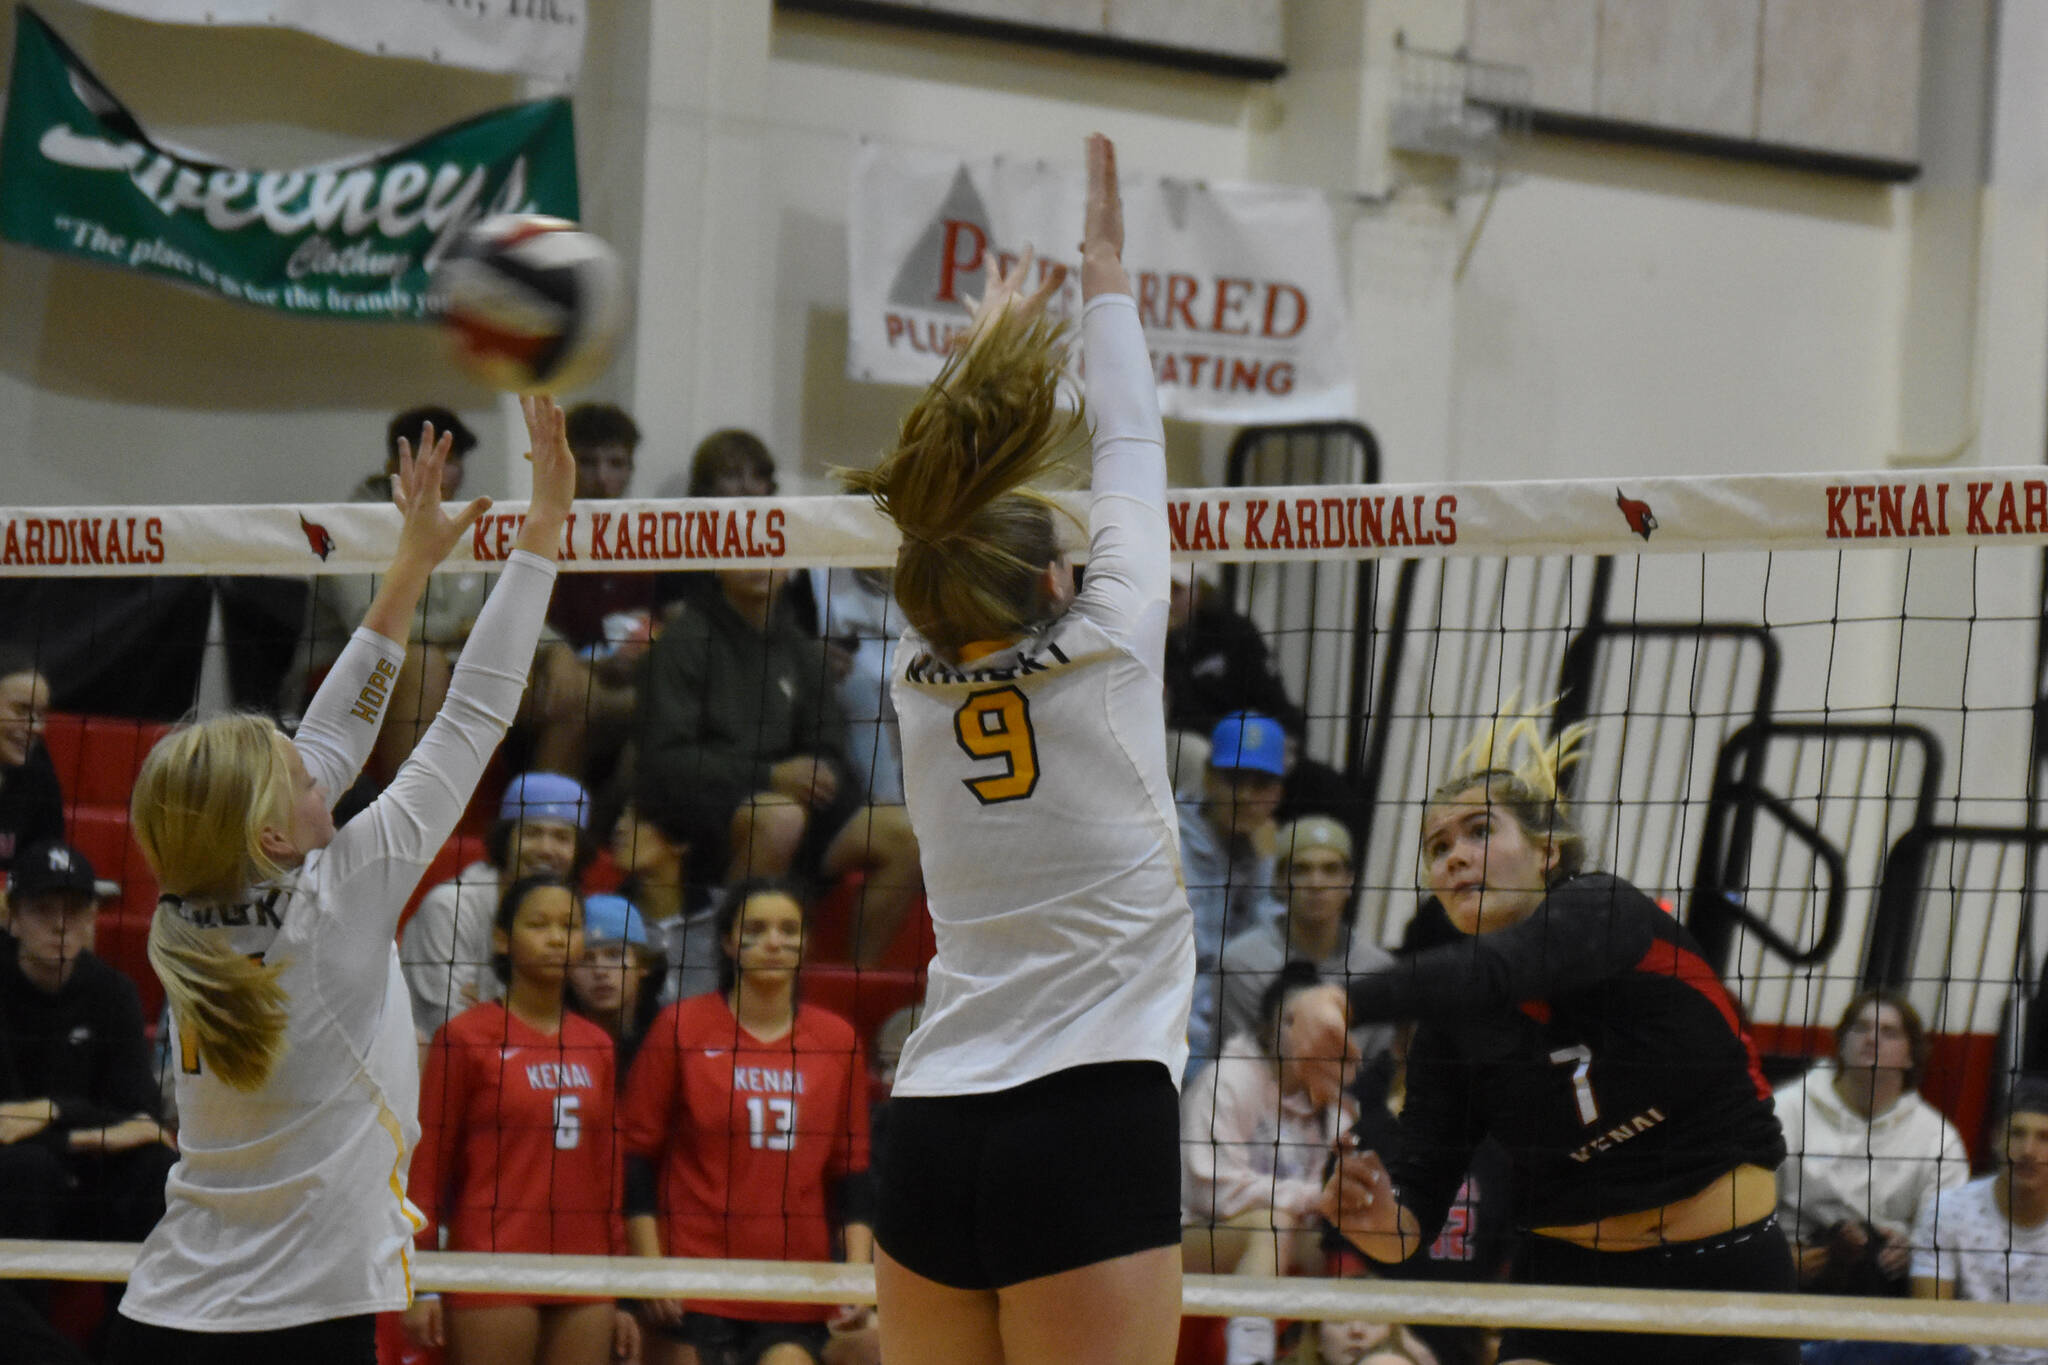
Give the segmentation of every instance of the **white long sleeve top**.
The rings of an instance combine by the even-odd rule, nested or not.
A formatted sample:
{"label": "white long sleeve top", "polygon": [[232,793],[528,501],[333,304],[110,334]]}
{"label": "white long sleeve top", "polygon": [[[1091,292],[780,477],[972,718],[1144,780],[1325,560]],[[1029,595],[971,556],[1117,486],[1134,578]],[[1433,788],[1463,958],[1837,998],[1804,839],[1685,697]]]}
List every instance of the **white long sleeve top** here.
{"label": "white long sleeve top", "polygon": [[[229,904],[167,901],[167,910],[226,930],[235,949],[284,965],[280,980],[290,998],[286,1053],[266,1084],[253,1094],[224,1086],[173,1036],[182,1156],[167,1181],[167,1212],[146,1241],[119,1311],[140,1322],[192,1331],[258,1331],[405,1307],[411,1298],[410,1245],[422,1220],[405,1196],[406,1174],[417,1133],[417,1052],[410,1007],[393,937],[401,908],[437,849],[448,838],[518,705],[554,580],[552,562],[517,551],[509,559],[457,667],[442,711],[386,791],[297,869]],[[339,793],[353,781],[376,736],[382,708],[367,705],[373,674],[396,677],[402,646],[359,629],[313,701],[294,741],[314,778]]]}
{"label": "white long sleeve top", "polygon": [[1034,634],[960,667],[946,664],[915,631],[906,632],[895,660],[893,687],[903,746],[906,803],[919,840],[936,941],[922,1023],[906,1043],[894,1093],[909,1096],[984,1093],[1092,1062],[1158,1060],[1178,1079],[1187,1059],[1186,1033],[1195,962],[1191,916],[1181,876],[1175,809],[1166,758],[1162,675],[1171,571],[1162,428],[1148,354],[1132,298],[1110,294],[1089,300],[1082,317],[1088,405],[1094,420],[1090,550],[1085,584],[1063,615]]}

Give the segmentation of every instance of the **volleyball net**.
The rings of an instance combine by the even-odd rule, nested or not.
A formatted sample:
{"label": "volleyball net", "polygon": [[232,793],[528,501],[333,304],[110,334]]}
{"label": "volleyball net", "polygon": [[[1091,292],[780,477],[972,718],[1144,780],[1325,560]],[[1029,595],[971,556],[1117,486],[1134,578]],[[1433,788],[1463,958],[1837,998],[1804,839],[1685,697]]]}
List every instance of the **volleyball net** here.
{"label": "volleyball net", "polygon": [[[1920,1094],[1956,1128],[1969,1157],[1865,1154],[1860,1209],[1830,1206],[1805,1235],[1849,1221],[1899,1229],[1930,1257],[1936,1237],[1878,1205],[1871,1186],[1946,1185],[1992,1172],[2004,1139],[1992,1116],[2014,1077],[2043,1064],[2036,1001],[2044,931],[2032,911],[2041,864],[2042,546],[2048,545],[2048,484],[2036,470],[1977,470],[1408,486],[1311,482],[1284,454],[1251,468],[1261,485],[1171,492],[1176,571],[1169,738],[1183,820],[1212,820],[1239,849],[1222,881],[1188,886],[1222,905],[1228,934],[1263,928],[1296,956],[1314,911],[1288,863],[1310,816],[1343,830],[1342,959],[1399,949],[1425,904],[1418,849],[1425,801],[1475,732],[1511,706],[1538,711],[1543,731],[1589,725],[1566,789],[1596,866],[1640,886],[1686,925],[1742,1010],[1771,1080],[1784,1084],[1835,1055],[1845,1008],[1867,989],[1894,991],[1926,1025]],[[515,859],[500,796],[522,771],[562,771],[584,784],[575,871],[591,891],[634,897],[660,1000],[714,989],[723,954],[712,892],[743,860],[707,751],[730,736],[650,734],[655,713],[833,732],[841,840],[811,831],[785,855],[813,888],[802,998],[851,1022],[865,1070],[845,1107],[886,1100],[887,1066],[919,999],[931,938],[918,888],[862,837],[902,795],[885,683],[901,619],[885,588],[894,530],[859,499],[770,497],[579,504],[567,535],[555,628],[536,662],[535,700],[415,902],[450,883],[487,908]],[[119,889],[100,914],[99,950],[158,1004],[141,945],[156,892],[126,830],[127,785],[154,735],[195,703],[295,714],[342,642],[396,540],[396,514],[371,504],[0,509],[0,578],[14,607],[0,640],[29,652],[55,696],[44,744],[64,793],[67,835]],[[1275,1076],[1271,1121],[1231,1129],[1217,1100],[1188,1120],[1191,1267],[1187,1300],[1190,1313],[2048,1346],[2048,1327],[2026,1308],[1800,1295],[1779,1301],[1457,1283],[1494,1272],[1511,1237],[1505,1203],[1480,1210],[1470,1181],[1429,1283],[1343,1277],[1324,1242],[1274,1212],[1282,1185],[1318,1177],[1341,1112],[1297,1122],[1281,1112],[1286,1043],[1259,1008],[1275,967],[1242,982],[1222,940],[1204,949],[1210,1056],[1238,1049]],[[421,1258],[421,1285],[504,1292],[861,1302],[873,1293],[864,1270],[827,1264],[448,1253]],[[774,610],[802,618],[798,678],[693,676],[691,705],[648,705],[663,638],[683,621],[734,611],[754,570],[788,571]],[[518,527],[519,506],[500,503],[436,576],[386,725],[395,735],[356,800],[368,799],[433,712],[450,658]],[[1231,826],[1238,789],[1211,781],[1215,722],[1242,709],[1272,713],[1290,754],[1278,806]],[[435,962],[407,953],[423,1035],[499,988],[473,937]],[[0,1243],[0,1276],[120,1277],[116,1248]],[[1399,1039],[1365,1034],[1354,1103],[1399,1104]],[[999,722],[961,740],[1002,773],[1008,737]],[[769,782],[787,747],[718,758]],[[788,716],[772,696],[829,701],[827,716]],[[2031,1256],[2021,1236],[1994,1250],[2014,1266]]]}

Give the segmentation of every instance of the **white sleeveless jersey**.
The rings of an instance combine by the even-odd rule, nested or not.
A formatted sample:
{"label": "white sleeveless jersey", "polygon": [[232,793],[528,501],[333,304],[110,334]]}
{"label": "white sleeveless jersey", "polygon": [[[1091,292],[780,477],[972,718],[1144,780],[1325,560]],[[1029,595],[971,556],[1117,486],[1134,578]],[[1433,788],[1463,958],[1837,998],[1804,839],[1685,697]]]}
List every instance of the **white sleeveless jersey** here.
{"label": "white sleeveless jersey", "polygon": [[[143,1323],[192,1331],[260,1331],[404,1307],[410,1302],[410,1246],[422,1220],[405,1196],[406,1173],[417,1137],[417,1041],[393,934],[404,902],[456,822],[516,708],[554,577],[549,562],[516,551],[471,636],[441,713],[389,788],[298,869],[231,905],[173,902],[171,909],[198,923],[224,926],[235,949],[285,965],[280,980],[290,999],[286,1051],[265,1087],[248,1093],[224,1086],[172,1027],[181,1156],[167,1183],[167,1213],[145,1242],[120,1312]],[[313,702],[294,740],[313,775],[333,794],[346,789],[367,756],[403,648],[367,631],[358,631]]]}
{"label": "white sleeveless jersey", "polygon": [[916,1096],[980,1093],[1008,1088],[1069,1067],[1110,1061],[1157,1060],[1179,1081],[1188,1054],[1186,1032],[1195,963],[1192,924],[1180,873],[1176,816],[1166,757],[1162,670],[1171,574],[1162,437],[1149,362],[1132,300],[1119,294],[1090,300],[1083,321],[1089,404],[1094,420],[1094,495],[1086,585],[1065,614],[1032,637],[958,667],[940,661],[915,631],[904,635],[891,685],[901,724],[906,800],[919,843],[937,943],[921,1023],[904,1048],[894,1094]]}

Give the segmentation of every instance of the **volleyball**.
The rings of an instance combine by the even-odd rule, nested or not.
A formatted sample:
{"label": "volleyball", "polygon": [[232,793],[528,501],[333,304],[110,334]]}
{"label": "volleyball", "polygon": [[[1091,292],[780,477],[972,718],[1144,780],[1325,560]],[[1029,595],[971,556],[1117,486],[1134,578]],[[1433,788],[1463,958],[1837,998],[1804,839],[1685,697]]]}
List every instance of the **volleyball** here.
{"label": "volleyball", "polygon": [[485,218],[466,230],[436,269],[432,282],[460,364],[484,382],[496,388],[521,392],[564,392],[592,381],[608,363],[626,315],[623,275],[615,251],[602,239],[565,219],[529,214],[506,214]]}

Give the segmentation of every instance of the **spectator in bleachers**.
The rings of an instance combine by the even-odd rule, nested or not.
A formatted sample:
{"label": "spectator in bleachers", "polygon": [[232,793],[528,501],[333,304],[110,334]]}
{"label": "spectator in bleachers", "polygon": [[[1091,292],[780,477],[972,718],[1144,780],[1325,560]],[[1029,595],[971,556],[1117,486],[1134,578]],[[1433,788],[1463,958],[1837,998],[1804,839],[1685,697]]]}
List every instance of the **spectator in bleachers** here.
{"label": "spectator in bleachers", "polygon": [[42,741],[45,715],[50,705],[50,688],[29,652],[0,646],[0,873],[11,867],[16,854],[35,844],[64,837],[62,796],[57,774]]}
{"label": "spectator in bleachers", "polygon": [[[773,497],[780,491],[775,457],[757,434],[741,428],[723,428],[706,435],[693,451],[684,492],[692,498]],[[806,636],[820,635],[820,614],[808,576],[799,576],[786,587],[782,604]],[[700,592],[716,592],[715,576],[699,571],[663,575],[658,591],[663,604]],[[844,660],[837,660],[834,668],[843,666]]]}
{"label": "spectator in bleachers", "polygon": [[1177,567],[1172,585],[1165,662],[1169,728],[1206,736],[1224,716],[1244,710],[1276,718],[1285,730],[1298,731],[1303,714],[1288,696],[1262,632],[1253,621],[1232,609],[1215,586],[1214,570],[1208,566]]}
{"label": "spectator in bleachers", "polygon": [[[1220,1037],[1256,1031],[1260,998],[1284,965],[1291,960],[1308,961],[1332,984],[1343,985],[1350,974],[1375,970],[1392,963],[1392,955],[1355,929],[1356,903],[1352,836],[1335,818],[1304,815],[1279,827],[1276,837],[1276,888],[1284,898],[1225,944],[1222,957]],[[1354,1039],[1368,1058],[1384,1050],[1393,1037],[1390,1026],[1374,1025],[1354,1032]]]}
{"label": "spectator in bleachers", "polygon": [[718,896],[690,877],[691,848],[697,841],[679,811],[665,816],[647,815],[630,802],[621,812],[612,832],[611,850],[615,864],[625,875],[618,891],[639,910],[647,924],[650,945],[662,959],[663,973],[656,992],[662,1005],[717,989],[723,956],[718,925]]}
{"label": "spectator in bleachers", "polygon": [[864,800],[872,804],[902,805],[904,801],[900,733],[889,684],[903,620],[892,595],[888,571],[814,568],[808,571],[808,581],[816,599],[822,633],[829,652],[827,662],[848,727],[847,748],[854,778]]}
{"label": "spectator in bleachers", "polygon": [[[670,1005],[656,1020],[630,1072],[622,1114],[627,1167],[625,1208],[633,1255],[817,1261],[834,1260],[835,1241],[849,1263],[871,1260],[867,1080],[858,1039],[848,1021],[796,998],[805,928],[803,906],[787,886],[754,880],[733,888],[721,916],[726,960],[720,991]],[[831,1321],[846,1322],[868,1316],[815,1304],[654,1300],[645,1303],[647,1365],[821,1362]]]}
{"label": "spectator in bleachers", "polygon": [[[538,725],[532,765],[579,775],[596,788],[617,760],[637,707],[637,680],[652,629],[657,577],[653,573],[608,572],[563,574],[547,618],[561,640],[544,648],[533,719]],[[642,435],[630,414],[614,404],[586,402],[567,410],[566,433],[577,464],[577,501],[602,502],[626,497]]]}
{"label": "spectator in bleachers", "polygon": [[1274,814],[1287,772],[1285,733],[1271,716],[1239,711],[1223,718],[1212,730],[1201,801],[1179,806],[1182,872],[1194,922],[1197,976],[1190,1026],[1190,1069],[1215,1056],[1215,1030],[1220,992],[1218,972],[1224,944],[1268,914],[1274,867]]}
{"label": "spectator in bleachers", "polygon": [[815,640],[807,640],[777,605],[786,575],[780,570],[719,570],[717,591],[690,599],[651,650],[643,698],[636,806],[722,835],[723,849],[696,849],[695,871],[722,868],[727,883],[755,876],[839,877],[858,868],[868,873],[853,937],[857,963],[873,964],[891,942],[919,888],[917,848],[903,807],[863,805],[845,754],[846,727]]}
{"label": "spectator in bleachers", "polygon": [[[412,1159],[408,1195],[426,1218],[416,1240],[423,1251],[445,1247],[458,1251],[606,1255],[618,1252],[615,1222],[621,1164],[613,1116],[617,1059],[609,1033],[565,1006],[566,977],[583,950],[583,906],[572,884],[557,875],[521,878],[504,894],[493,920],[493,966],[505,999],[471,1006],[438,1031],[429,1054],[420,1090],[420,1139]],[[637,1320],[607,1301],[561,1296],[451,1293],[419,1295],[404,1317],[407,1331],[420,1344],[447,1347],[450,1365],[603,1365],[632,1356],[638,1345]]]}
{"label": "spectator in bleachers", "polygon": [[1866,1295],[1905,1294],[1912,1255],[1912,1223],[1924,1199],[1936,1189],[1953,1189],[1969,1179],[1968,1151],[1955,1128],[1916,1092],[1927,1062],[1929,1040],[1919,1015],[1903,997],[1889,990],[1863,991],[1851,1001],[1835,1025],[1833,1058],[1777,1091],[1773,1101],[1787,1140],[1788,1159],[1780,1171],[1780,1217],[1792,1239],[1802,1288],[1813,1292]]}
{"label": "spectator in bleachers", "polygon": [[589,896],[585,902],[581,956],[571,963],[568,974],[568,1002],[571,1009],[601,1027],[612,1037],[617,1051],[620,1075],[625,1073],[660,1005],[658,990],[646,986],[650,974],[660,980],[660,958],[650,947],[645,920],[623,895],[603,894]]}
{"label": "spectator in bleachers", "polygon": [[[416,608],[401,671],[391,687],[385,719],[366,771],[374,789],[389,781],[438,712],[450,685],[453,659],[478,615],[493,580],[490,574],[472,570],[434,575]],[[478,445],[478,437],[456,413],[440,405],[427,405],[400,412],[386,426],[384,467],[366,477],[350,492],[349,501],[390,505],[392,481],[399,468],[401,442],[412,443],[416,452],[432,448],[436,433],[450,436],[449,454],[442,468],[443,497],[453,500],[463,481],[465,456]],[[322,674],[338,655],[371,601],[375,583],[366,576],[325,576],[315,581],[309,614],[307,666],[312,674]]]}
{"label": "spectator in bleachers", "polygon": [[[1437,1283],[1481,1283],[1502,1279],[1514,1246],[1510,1158],[1498,1140],[1490,1137],[1476,1147],[1438,1235],[1422,1253],[1397,1266],[1378,1265],[1365,1258],[1333,1228],[1325,1226],[1323,1244],[1335,1273]],[[1358,1150],[1395,1150],[1399,1143],[1399,1116],[1407,1097],[1407,1056],[1417,1028],[1411,1023],[1396,1027],[1391,1046],[1362,1065],[1353,1087],[1361,1112],[1352,1137]],[[1495,1359],[1491,1334],[1480,1328],[1425,1323],[1408,1329],[1444,1365],[1487,1365]],[[1410,922],[1400,951],[1403,956],[1435,944],[1433,918],[1420,914]],[[1457,935],[1438,907],[1434,907],[1443,935]]]}
{"label": "spectator in bleachers", "polygon": [[1286,1358],[1286,1365],[1438,1365],[1438,1357],[1411,1327],[1362,1320],[1329,1320],[1304,1325],[1296,1352]]}
{"label": "spectator in bleachers", "polygon": [[724,959],[718,919],[722,898],[717,887],[694,879],[691,867],[693,849],[703,844],[721,842],[717,836],[691,831],[687,809],[663,815],[649,814],[629,801],[622,809],[612,831],[611,856],[623,875],[618,890],[640,911],[648,927],[650,947],[660,956],[663,974],[656,991],[661,1005],[716,990]]}
{"label": "spectator in bleachers", "polygon": [[[2025,1075],[2015,1079],[1997,1120],[1999,1170],[1994,1175],[1953,1188],[1930,1191],[1921,1204],[1912,1235],[1911,1285],[1914,1298],[2048,1305],[2048,1079]],[[1854,1360],[1879,1365],[1920,1365],[1978,1360],[2003,1365],[2041,1365],[2048,1360],[2048,1349],[1995,1346],[1968,1353],[1956,1348],[1893,1347],[1890,1355],[1841,1353],[1827,1359],[1827,1365]],[[1932,1353],[1945,1348],[1953,1353],[1947,1358]]]}
{"label": "spectator in bleachers", "polygon": [[429,1036],[468,1006],[497,997],[497,982],[491,970],[493,925],[501,896],[516,880],[545,873],[573,880],[580,876],[595,851],[587,832],[591,803],[581,783],[559,773],[529,772],[512,781],[501,798],[499,817],[485,837],[485,857],[428,892],[400,935],[401,961],[412,1001],[415,1027]]}
{"label": "spectator in bleachers", "polygon": [[[577,463],[577,501],[600,502],[625,498],[633,475],[641,432],[629,413],[614,404],[589,402],[570,407],[566,415],[568,439]],[[566,576],[549,611],[549,621],[572,647],[582,651],[607,641],[606,619],[616,613],[639,613],[644,616],[654,606],[653,575],[638,573],[580,573]]]}
{"label": "spectator in bleachers", "polygon": [[[1348,1039],[1342,990],[1322,983],[1313,964],[1290,961],[1261,996],[1257,1031],[1227,1036],[1220,1059],[1198,1073],[1183,1095],[1183,1263],[1191,1273],[1287,1274],[1320,1273],[1319,1214],[1324,1171],[1336,1143],[1358,1118],[1356,1101],[1345,1092],[1358,1058]],[[1232,1318],[1226,1330],[1229,1361],[1269,1362],[1275,1357],[1274,1324],[1268,1317]]]}
{"label": "spectator in bleachers", "polygon": [[[130,981],[92,952],[100,891],[86,856],[61,843],[45,842],[23,849],[11,869],[4,953],[0,953],[0,1236],[141,1242],[164,1212],[164,1182],[176,1158],[159,1120],[159,1103],[137,990]],[[15,1312],[0,1311],[0,1323],[12,1329]]]}

